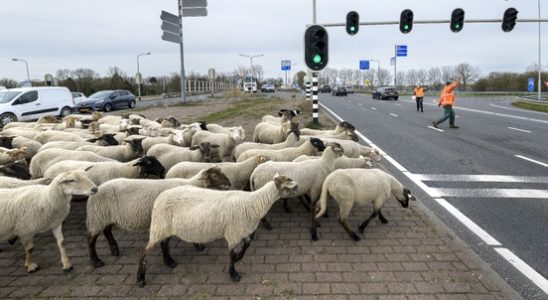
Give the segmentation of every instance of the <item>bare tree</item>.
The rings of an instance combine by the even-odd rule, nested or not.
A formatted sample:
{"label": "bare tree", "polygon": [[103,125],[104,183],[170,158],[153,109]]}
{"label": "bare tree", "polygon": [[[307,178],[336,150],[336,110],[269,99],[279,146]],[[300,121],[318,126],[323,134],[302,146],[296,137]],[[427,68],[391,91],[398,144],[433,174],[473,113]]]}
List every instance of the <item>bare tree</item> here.
{"label": "bare tree", "polygon": [[412,70],[408,70],[406,74],[406,82],[407,86],[415,87],[418,83],[418,71],[414,69],[410,69]]}
{"label": "bare tree", "polygon": [[373,88],[376,84],[375,80],[377,76],[376,71],[375,69],[368,69],[364,74],[364,80],[367,80],[371,86]]}
{"label": "bare tree", "polygon": [[323,69],[320,74],[320,79],[326,83],[323,84],[335,85],[337,80],[338,72],[336,69],[328,68]]}
{"label": "bare tree", "polygon": [[339,79],[341,84],[344,85],[349,85],[352,80],[353,70],[349,69],[341,69],[343,70],[339,71]]}
{"label": "bare tree", "polygon": [[406,73],[402,71],[398,72],[397,71],[396,79],[396,83],[397,87],[401,88],[404,85],[406,81]]}
{"label": "bare tree", "polygon": [[259,82],[262,82],[264,75],[264,70],[262,66],[260,65],[253,65],[251,71],[252,74],[256,77]]}
{"label": "bare tree", "polygon": [[56,71],[56,75],[57,79],[61,81],[65,80],[69,78],[71,74],[71,71],[68,69],[60,69]]}
{"label": "bare tree", "polygon": [[390,71],[386,69],[382,68],[378,71],[377,77],[378,81],[378,82],[380,86],[384,86],[389,84],[391,78]]}
{"label": "bare tree", "polygon": [[442,77],[440,68],[438,67],[432,67],[428,72],[428,84],[432,86],[434,86],[440,83]]}
{"label": "bare tree", "polygon": [[354,70],[352,76],[352,85],[361,85],[363,80],[362,79],[362,71],[360,70]]}
{"label": "bare tree", "polygon": [[417,72],[417,78],[418,84],[420,84],[422,86],[426,85],[428,74],[428,73],[426,69],[419,69]]}
{"label": "bare tree", "polygon": [[472,83],[479,78],[480,72],[479,68],[469,65],[471,64],[465,63],[461,63],[455,67],[455,73],[462,81],[463,86],[466,90],[467,85],[471,83]]}
{"label": "bare tree", "polygon": [[450,66],[443,66],[441,70],[442,74],[442,78],[443,82],[447,82],[452,80],[453,78],[454,80],[454,67]]}

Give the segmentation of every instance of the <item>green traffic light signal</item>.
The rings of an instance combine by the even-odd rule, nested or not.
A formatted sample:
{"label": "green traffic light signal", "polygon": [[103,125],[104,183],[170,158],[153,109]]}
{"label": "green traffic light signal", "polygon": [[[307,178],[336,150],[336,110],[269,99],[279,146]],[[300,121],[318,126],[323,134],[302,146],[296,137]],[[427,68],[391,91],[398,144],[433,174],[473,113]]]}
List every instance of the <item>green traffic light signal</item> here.
{"label": "green traffic light signal", "polygon": [[457,8],[452,12],[451,19],[450,27],[451,31],[452,31],[456,33],[461,31],[463,27],[465,14],[464,10]]}
{"label": "green traffic light signal", "polygon": [[356,11],[351,11],[347,14],[346,19],[346,32],[351,35],[355,35],[359,30],[359,15]]}
{"label": "green traffic light signal", "polygon": [[317,64],[321,63],[322,59],[321,55],[319,54],[315,54],[313,57],[313,62]]}
{"label": "green traffic light signal", "polygon": [[413,21],[414,15],[412,11],[408,9],[402,11],[400,18],[400,31],[405,34],[409,33],[412,29],[413,25]]}
{"label": "green traffic light signal", "polygon": [[325,68],[328,62],[328,36],[327,32],[323,26],[317,25],[309,26],[305,32],[304,40],[305,60],[306,66],[310,69],[314,71],[319,71]]}
{"label": "green traffic light signal", "polygon": [[351,32],[354,32],[355,31],[355,27],[353,26],[351,26],[350,29]]}

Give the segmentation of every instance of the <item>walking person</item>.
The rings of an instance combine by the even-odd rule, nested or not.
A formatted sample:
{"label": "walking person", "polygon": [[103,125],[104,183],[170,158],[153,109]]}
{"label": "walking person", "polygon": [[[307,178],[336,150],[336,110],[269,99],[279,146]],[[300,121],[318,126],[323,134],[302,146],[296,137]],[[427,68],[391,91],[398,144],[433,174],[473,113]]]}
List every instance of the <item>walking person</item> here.
{"label": "walking person", "polygon": [[455,98],[454,91],[459,85],[460,87],[460,83],[457,79],[457,81],[451,82],[448,81],[441,94],[438,104],[438,106],[442,106],[444,109],[444,116],[437,121],[433,121],[433,127],[438,128],[438,125],[442,123],[449,118],[449,128],[460,128],[454,124],[455,118],[455,114],[453,108],[455,102]]}
{"label": "walking person", "polygon": [[423,104],[424,92],[424,88],[420,85],[419,85],[414,88],[414,94],[417,106],[417,113],[420,109],[421,112],[423,112]]}

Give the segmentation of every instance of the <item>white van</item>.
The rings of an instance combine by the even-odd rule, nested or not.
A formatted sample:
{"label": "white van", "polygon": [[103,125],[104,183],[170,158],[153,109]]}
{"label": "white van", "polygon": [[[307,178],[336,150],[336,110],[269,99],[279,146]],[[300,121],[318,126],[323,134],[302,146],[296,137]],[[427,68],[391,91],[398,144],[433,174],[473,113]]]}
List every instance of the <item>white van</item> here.
{"label": "white van", "polygon": [[23,88],[17,88],[4,90],[0,90],[0,127],[10,122],[15,121],[34,120],[47,115],[53,115],[63,117],[70,114],[74,105],[73,97],[70,91],[65,87],[27,87]]}

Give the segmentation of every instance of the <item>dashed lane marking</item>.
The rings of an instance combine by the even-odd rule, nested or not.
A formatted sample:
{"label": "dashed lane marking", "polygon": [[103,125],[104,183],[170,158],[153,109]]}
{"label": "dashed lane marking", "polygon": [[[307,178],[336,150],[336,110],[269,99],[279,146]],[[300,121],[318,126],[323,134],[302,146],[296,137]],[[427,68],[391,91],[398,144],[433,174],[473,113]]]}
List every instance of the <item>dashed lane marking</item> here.
{"label": "dashed lane marking", "polygon": [[430,128],[434,130],[436,130],[440,132],[444,132],[444,130],[437,128],[436,128],[432,126],[428,126],[428,128]]}
{"label": "dashed lane marking", "polygon": [[527,130],[511,127],[507,127],[507,128],[512,130],[524,132],[529,133],[530,133],[532,132]]}
{"label": "dashed lane marking", "polygon": [[393,113],[390,113],[390,115],[394,117],[398,117],[398,115]]}
{"label": "dashed lane marking", "polygon": [[514,156],[531,162],[532,162],[540,165],[546,167],[548,167],[548,164],[542,162],[529,158],[526,157],[521,155],[516,155]]}

